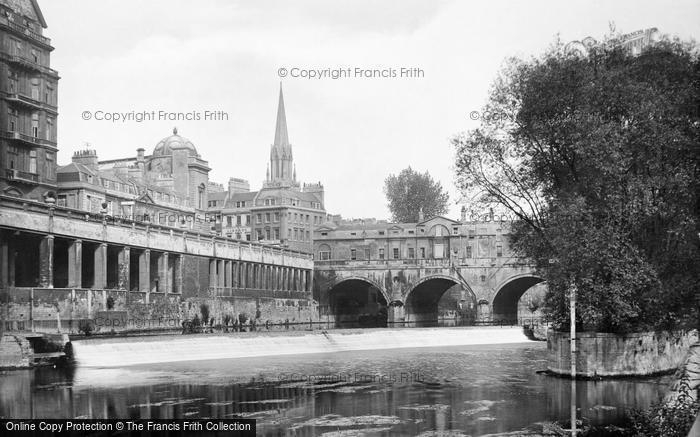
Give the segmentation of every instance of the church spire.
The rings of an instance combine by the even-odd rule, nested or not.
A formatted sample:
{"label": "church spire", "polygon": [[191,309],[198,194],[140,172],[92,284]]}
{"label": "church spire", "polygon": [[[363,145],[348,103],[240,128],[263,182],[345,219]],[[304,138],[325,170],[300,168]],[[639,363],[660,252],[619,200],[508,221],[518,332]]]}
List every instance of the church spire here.
{"label": "church spire", "polygon": [[279,99],[277,115],[275,134],[273,146],[288,146],[289,144],[285,111],[283,93],[282,88],[282,84],[280,83]]}

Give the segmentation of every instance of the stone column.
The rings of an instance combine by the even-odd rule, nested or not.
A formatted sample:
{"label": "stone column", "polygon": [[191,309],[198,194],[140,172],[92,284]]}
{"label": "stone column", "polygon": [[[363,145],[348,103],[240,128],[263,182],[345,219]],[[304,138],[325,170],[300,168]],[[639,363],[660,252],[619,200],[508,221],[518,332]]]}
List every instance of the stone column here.
{"label": "stone column", "polygon": [[226,287],[226,283],[225,281],[226,277],[225,272],[225,264],[224,260],[220,259],[218,262],[217,270],[218,276],[217,283],[218,281],[218,286],[220,289],[218,294],[223,295],[224,289]]}
{"label": "stone column", "polygon": [[139,256],[139,290],[142,292],[150,293],[150,250],[146,249]]}
{"label": "stone column", "polygon": [[238,276],[239,262],[237,261],[233,261],[232,264],[232,289],[234,288],[238,288],[239,286],[239,280]]}
{"label": "stone column", "polygon": [[130,247],[127,246],[121,249],[118,254],[118,279],[117,288],[120,290],[130,290]]}
{"label": "stone column", "polygon": [[174,260],[174,267],[175,271],[174,276],[173,292],[179,294],[183,294],[183,283],[184,261],[184,256],[180,254],[175,256],[173,262]]}
{"label": "stone column", "polygon": [[99,244],[94,253],[94,280],[93,289],[105,289],[107,284],[107,245],[108,244],[104,243]]}
{"label": "stone column", "polygon": [[217,259],[210,259],[209,268],[209,287],[212,288],[216,288],[218,285],[217,263]]}
{"label": "stone column", "polygon": [[82,240],[75,240],[69,245],[68,252],[68,288],[82,288]]}
{"label": "stone column", "polygon": [[41,239],[39,251],[40,257],[39,286],[45,288],[53,288],[53,274],[54,252],[54,235],[48,235]]}
{"label": "stone column", "polygon": [[9,247],[9,243],[4,231],[0,230],[0,288],[5,288],[10,286],[9,275],[9,256],[10,252]]}
{"label": "stone column", "polygon": [[229,288],[230,290],[232,287],[232,261],[226,260],[228,261],[224,261],[224,272],[225,276],[224,279],[225,283],[225,287]]}
{"label": "stone column", "polygon": [[167,252],[163,252],[159,257],[158,268],[158,272],[159,290],[156,291],[162,291],[167,294],[167,293],[171,292],[170,286],[172,281],[171,280],[171,271],[169,267],[169,255]]}

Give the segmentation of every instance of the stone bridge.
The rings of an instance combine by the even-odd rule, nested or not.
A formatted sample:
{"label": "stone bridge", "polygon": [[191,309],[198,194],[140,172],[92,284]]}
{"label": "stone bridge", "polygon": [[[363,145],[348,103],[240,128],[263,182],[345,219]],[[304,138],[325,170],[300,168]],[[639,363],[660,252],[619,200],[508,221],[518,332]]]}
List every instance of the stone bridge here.
{"label": "stone bridge", "polygon": [[518,317],[518,301],[529,288],[543,281],[535,273],[532,266],[517,258],[477,258],[468,260],[453,258],[438,259],[347,260],[315,261],[313,297],[319,302],[322,313],[328,320],[340,321],[346,313],[350,295],[362,295],[366,292],[365,308],[359,312],[380,314],[386,310],[387,323],[394,324],[406,322],[419,325],[435,323],[438,319],[438,301],[449,290],[460,290],[460,307],[473,309],[478,322],[515,322]]}

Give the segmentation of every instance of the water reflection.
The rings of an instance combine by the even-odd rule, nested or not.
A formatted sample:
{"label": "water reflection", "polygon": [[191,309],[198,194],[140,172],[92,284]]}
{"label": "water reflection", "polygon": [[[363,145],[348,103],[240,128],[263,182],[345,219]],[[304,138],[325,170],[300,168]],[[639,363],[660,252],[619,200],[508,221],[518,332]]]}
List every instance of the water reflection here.
{"label": "water reflection", "polygon": [[[569,413],[570,381],[536,373],[545,367],[545,346],[542,342],[521,345],[472,346],[424,349],[350,352],[325,355],[313,355],[173,363],[104,369],[78,368],[74,373],[52,369],[0,373],[0,417],[24,418],[228,418],[236,416],[256,418],[261,435],[347,435],[363,430],[379,435],[414,435],[447,430],[450,435],[478,435],[507,432],[531,428],[544,421],[567,421]],[[660,397],[668,381],[663,377],[646,380],[582,381],[577,383],[578,414],[596,424],[618,422],[628,407],[645,407]]]}

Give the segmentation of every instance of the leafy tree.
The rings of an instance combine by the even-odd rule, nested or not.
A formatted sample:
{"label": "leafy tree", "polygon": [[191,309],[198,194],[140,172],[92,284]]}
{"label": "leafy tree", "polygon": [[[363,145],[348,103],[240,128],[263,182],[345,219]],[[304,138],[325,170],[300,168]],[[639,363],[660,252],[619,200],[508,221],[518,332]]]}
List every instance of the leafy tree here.
{"label": "leafy tree", "polygon": [[392,174],[386,177],[384,191],[388,201],[388,206],[394,222],[404,223],[417,222],[419,218],[419,211],[422,209],[425,218],[445,214],[448,210],[449,195],[443,189],[442,185],[433,179],[428,172],[422,173],[417,172],[409,166],[397,175]]}
{"label": "leafy tree", "polygon": [[455,138],[457,182],[465,197],[472,200],[472,209],[498,208],[517,217],[510,228],[513,247],[520,255],[530,258],[549,285],[544,310],[559,330],[568,328],[568,292],[573,285],[577,290],[577,322],[585,329],[615,332],[656,327],[669,328],[698,322],[697,285],[700,281],[700,148],[700,67],[696,45],[666,38],[634,56],[612,43],[604,43],[583,54],[570,52],[559,40],[541,57],[525,61],[511,58],[493,85],[484,113],[499,115],[483,121],[480,127]]}

